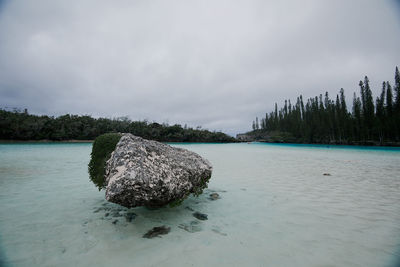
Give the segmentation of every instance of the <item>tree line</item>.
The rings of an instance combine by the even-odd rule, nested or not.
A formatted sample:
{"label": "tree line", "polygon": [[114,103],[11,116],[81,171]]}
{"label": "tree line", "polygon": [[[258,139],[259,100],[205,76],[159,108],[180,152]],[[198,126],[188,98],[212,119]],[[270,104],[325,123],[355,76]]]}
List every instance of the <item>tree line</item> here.
{"label": "tree line", "polygon": [[0,109],[0,139],[5,140],[51,140],[55,141],[70,140],[93,140],[98,136],[105,133],[118,132],[130,133],[148,139],[167,142],[233,142],[235,139],[221,132],[209,131],[198,127],[195,129],[177,124],[173,125],[161,124],[155,122],[151,123],[147,121],[132,121],[126,117],[112,119],[106,118],[93,118],[87,115],[83,116],[73,115],[67,114],[59,117],[47,116],[30,115],[26,109],[22,111],[17,109],[11,110]]}
{"label": "tree line", "polygon": [[361,144],[386,144],[399,143],[400,139],[400,76],[398,67],[396,67],[393,87],[389,81],[383,81],[380,95],[374,100],[369,80],[367,76],[359,82],[360,95],[353,94],[352,108],[349,111],[343,87],[333,100],[327,93],[304,100],[301,94],[293,104],[290,100],[285,100],[283,107],[279,109],[276,103],[274,111],[268,113],[261,119],[256,118],[252,124],[253,132],[249,133],[273,141],[315,143]]}

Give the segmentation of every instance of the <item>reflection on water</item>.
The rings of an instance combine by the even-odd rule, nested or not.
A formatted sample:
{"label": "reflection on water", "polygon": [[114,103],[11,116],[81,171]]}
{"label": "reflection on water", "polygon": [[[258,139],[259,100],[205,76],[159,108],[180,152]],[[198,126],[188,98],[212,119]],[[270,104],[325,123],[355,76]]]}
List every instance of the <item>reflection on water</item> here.
{"label": "reflection on water", "polygon": [[[209,187],[202,196],[188,198],[180,207],[151,210],[144,208],[127,209],[105,201],[103,192],[99,192],[89,180],[86,170],[92,144],[0,144],[0,265],[19,266],[207,266],[395,266],[400,256],[400,152],[396,150],[381,150],[316,146],[301,146],[254,144],[176,144],[201,154],[212,162],[214,170]],[[157,226],[150,239],[142,237]],[[198,214],[206,215],[206,219],[199,219]]]}

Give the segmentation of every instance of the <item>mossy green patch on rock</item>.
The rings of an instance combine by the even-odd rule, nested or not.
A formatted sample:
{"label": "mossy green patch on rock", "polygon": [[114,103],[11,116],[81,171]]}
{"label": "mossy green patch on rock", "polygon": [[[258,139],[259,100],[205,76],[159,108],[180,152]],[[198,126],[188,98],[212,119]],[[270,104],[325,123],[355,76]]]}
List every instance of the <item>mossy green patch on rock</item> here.
{"label": "mossy green patch on rock", "polygon": [[91,158],[90,163],[89,161],[88,169],[91,181],[97,186],[100,190],[105,188],[104,180],[105,170],[106,161],[110,158],[111,154],[114,150],[122,135],[118,133],[108,133],[99,136],[95,139],[92,147]]}
{"label": "mossy green patch on rock", "polygon": [[208,188],[208,183],[211,177],[211,176],[212,175],[208,176],[201,180],[201,183],[197,186],[193,188],[193,194],[196,196],[198,196],[202,194],[204,189],[207,188]]}
{"label": "mossy green patch on rock", "polygon": [[197,197],[200,196],[205,188],[208,188],[208,183],[211,177],[211,175],[201,179],[200,185],[199,183],[198,185],[193,187],[192,191],[186,194],[182,197],[174,200],[169,203],[169,207],[171,208],[176,207],[181,205],[185,199],[189,197],[190,193],[194,193],[192,194]]}

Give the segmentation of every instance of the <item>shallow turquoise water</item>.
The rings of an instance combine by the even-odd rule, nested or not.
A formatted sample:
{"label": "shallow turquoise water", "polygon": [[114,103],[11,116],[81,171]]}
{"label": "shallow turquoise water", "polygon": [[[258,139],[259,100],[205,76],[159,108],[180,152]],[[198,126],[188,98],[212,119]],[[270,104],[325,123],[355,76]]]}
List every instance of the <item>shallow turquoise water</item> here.
{"label": "shallow turquoise water", "polygon": [[[124,209],[104,201],[104,192],[99,192],[88,179],[87,166],[92,144],[0,144],[0,265],[11,266],[241,266],[396,266],[400,258],[400,151],[391,149],[381,150],[339,147],[255,144],[174,144],[194,151],[209,159],[214,167],[213,175],[207,192],[198,198],[189,198],[180,207],[149,210],[144,208]],[[171,226],[171,232],[161,238],[146,239],[141,236],[153,227],[162,225]],[[193,217],[191,209],[208,214],[208,221],[199,221]],[[210,192],[218,192],[222,199],[214,201],[207,199]],[[130,223],[125,216],[132,211],[138,216]]]}

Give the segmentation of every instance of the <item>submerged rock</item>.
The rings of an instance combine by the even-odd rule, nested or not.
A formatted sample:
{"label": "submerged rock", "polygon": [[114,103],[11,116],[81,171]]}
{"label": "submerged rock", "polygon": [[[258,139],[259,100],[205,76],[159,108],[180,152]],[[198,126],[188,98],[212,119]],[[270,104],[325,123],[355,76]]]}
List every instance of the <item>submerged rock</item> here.
{"label": "submerged rock", "polygon": [[170,227],[162,226],[158,227],[155,227],[150,230],[145,234],[144,233],[143,238],[149,238],[157,237],[161,235],[165,235],[169,233],[170,231]]}
{"label": "submerged rock", "polygon": [[137,214],[133,213],[127,213],[125,216],[127,222],[131,222],[136,218]]}
{"label": "submerged rock", "polygon": [[106,191],[106,200],[116,203],[126,207],[144,206],[152,208],[161,207],[167,204],[178,204],[191,193],[200,194],[207,184],[212,172],[212,167],[210,163],[195,153],[181,148],[176,148],[159,142],[147,140],[130,134],[123,134],[106,165],[105,177]]}
{"label": "submerged rock", "polygon": [[209,215],[198,212],[194,212],[192,215],[196,218],[200,220],[208,220],[208,216]]}
{"label": "submerged rock", "polygon": [[191,233],[200,232],[202,229],[199,221],[192,221],[188,224],[184,223],[178,225],[179,228]]}
{"label": "submerged rock", "polygon": [[215,192],[211,194],[210,193],[209,198],[211,200],[216,200],[220,198],[219,194]]}

